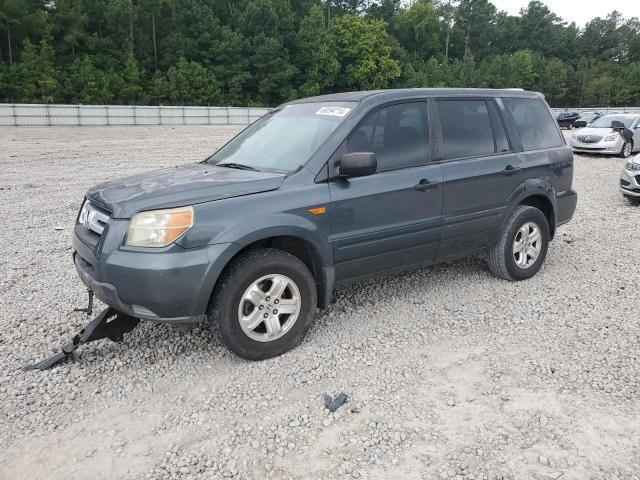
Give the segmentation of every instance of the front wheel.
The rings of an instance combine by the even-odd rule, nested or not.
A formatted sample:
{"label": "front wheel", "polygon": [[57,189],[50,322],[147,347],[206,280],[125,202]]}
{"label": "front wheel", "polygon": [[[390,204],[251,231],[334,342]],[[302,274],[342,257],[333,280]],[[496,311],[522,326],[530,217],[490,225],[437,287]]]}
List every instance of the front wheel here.
{"label": "front wheel", "polygon": [[227,348],[242,358],[253,360],[262,360],[280,355],[299,344],[311,325],[317,300],[317,293],[314,278],[306,265],[295,256],[280,250],[269,248],[259,248],[244,253],[232,260],[216,287],[208,313],[210,324],[220,340]]}
{"label": "front wheel", "polygon": [[623,158],[627,158],[632,155],[633,147],[633,143],[629,141],[625,141],[625,142],[622,148],[620,155]]}
{"label": "front wheel", "polygon": [[533,277],[540,269],[546,257],[550,236],[548,221],[545,216],[539,209],[528,206],[518,206],[512,213],[503,229],[498,242],[489,252],[487,259],[488,266],[494,275],[505,280],[516,281],[523,280]]}
{"label": "front wheel", "polygon": [[629,195],[624,195],[624,196],[629,204],[633,206],[640,206],[640,197],[637,197]]}

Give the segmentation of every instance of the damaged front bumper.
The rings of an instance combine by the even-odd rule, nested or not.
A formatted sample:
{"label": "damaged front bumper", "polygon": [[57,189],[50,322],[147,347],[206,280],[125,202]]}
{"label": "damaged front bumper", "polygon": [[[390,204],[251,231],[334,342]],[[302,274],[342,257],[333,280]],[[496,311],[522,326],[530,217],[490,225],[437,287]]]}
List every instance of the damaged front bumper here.
{"label": "damaged front bumper", "polygon": [[106,304],[121,312],[144,320],[170,322],[179,324],[204,322],[212,287],[211,269],[215,266],[217,258],[227,245],[214,245],[201,248],[187,249],[175,244],[165,248],[153,250],[122,246],[122,240],[126,232],[127,222],[111,220],[103,236],[97,244],[92,245],[84,240],[82,226],[76,225],[73,237],[73,261],[78,274],[84,284],[95,293],[96,297]]}

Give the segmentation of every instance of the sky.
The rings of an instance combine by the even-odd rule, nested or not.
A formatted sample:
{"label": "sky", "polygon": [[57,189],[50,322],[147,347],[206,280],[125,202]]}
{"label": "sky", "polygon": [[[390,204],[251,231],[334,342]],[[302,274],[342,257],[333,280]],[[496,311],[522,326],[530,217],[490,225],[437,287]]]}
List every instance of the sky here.
{"label": "sky", "polygon": [[[600,16],[604,18],[609,13],[613,10],[617,10],[621,12],[624,17],[640,17],[640,0],[617,0],[612,1],[602,0],[542,0],[549,8],[552,11],[569,23],[573,21],[580,27],[584,27],[587,22],[593,18]],[[500,10],[505,10],[514,15],[519,14],[521,8],[527,5],[530,0],[489,0]]]}

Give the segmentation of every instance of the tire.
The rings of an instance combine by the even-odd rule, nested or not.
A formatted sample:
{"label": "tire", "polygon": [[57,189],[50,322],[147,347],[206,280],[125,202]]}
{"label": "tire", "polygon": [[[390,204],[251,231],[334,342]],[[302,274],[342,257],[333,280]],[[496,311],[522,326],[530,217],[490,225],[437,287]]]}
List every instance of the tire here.
{"label": "tire", "polygon": [[624,195],[624,196],[629,204],[633,206],[639,206],[640,204],[640,197],[636,197],[629,195]]}
{"label": "tire", "polygon": [[632,141],[628,142],[625,141],[622,148],[620,153],[620,157],[625,158],[626,158],[630,157],[633,151],[633,143]]}
{"label": "tire", "polygon": [[[517,281],[529,279],[539,271],[546,257],[550,236],[548,221],[544,214],[536,208],[528,206],[518,206],[513,211],[504,226],[497,244],[491,248],[487,256],[487,262],[490,270],[496,277],[511,281]],[[528,253],[516,252],[518,260],[527,260],[525,265],[519,266],[514,253],[514,242],[523,236],[522,229],[527,231],[528,238],[533,239],[535,231],[534,225],[539,233],[538,248],[538,254],[534,261]]]}
{"label": "tire", "polygon": [[[262,360],[280,355],[300,344],[311,325],[317,302],[317,294],[315,280],[306,265],[295,256],[280,250],[269,248],[259,248],[243,253],[232,261],[225,270],[215,289],[208,311],[208,319],[212,329],[222,343],[231,351],[242,358],[250,360]],[[277,312],[278,304],[284,310],[285,304],[290,313]],[[278,287],[285,284],[282,293],[277,296]],[[241,314],[245,320],[241,323]],[[264,314],[269,317],[264,320]]]}

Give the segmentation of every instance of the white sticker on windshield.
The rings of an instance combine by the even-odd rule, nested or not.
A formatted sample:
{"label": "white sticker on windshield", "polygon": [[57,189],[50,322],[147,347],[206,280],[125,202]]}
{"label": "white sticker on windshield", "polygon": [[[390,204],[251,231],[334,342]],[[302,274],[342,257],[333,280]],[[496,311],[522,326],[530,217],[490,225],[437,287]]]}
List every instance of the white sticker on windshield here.
{"label": "white sticker on windshield", "polygon": [[342,117],[346,116],[351,110],[351,108],[341,107],[330,107],[326,106],[319,109],[316,113],[316,115],[324,115]]}

